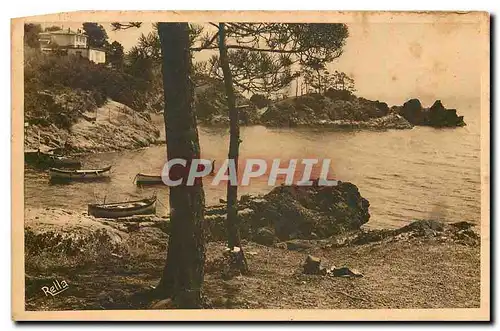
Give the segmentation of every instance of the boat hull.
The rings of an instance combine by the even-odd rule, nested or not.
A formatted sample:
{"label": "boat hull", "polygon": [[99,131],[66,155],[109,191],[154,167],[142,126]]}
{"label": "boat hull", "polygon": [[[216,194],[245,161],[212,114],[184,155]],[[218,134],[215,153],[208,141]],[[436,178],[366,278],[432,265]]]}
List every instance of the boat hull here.
{"label": "boat hull", "polygon": [[50,168],[49,171],[50,179],[53,181],[70,181],[74,180],[79,181],[83,181],[90,180],[88,181],[97,180],[108,179],[109,172],[111,167],[106,168],[93,170],[66,170],[54,168]]}
{"label": "boat hull", "polygon": [[53,158],[52,163],[51,162],[52,167],[61,168],[75,169],[79,169],[82,167],[82,163],[78,160],[65,157],[55,157],[57,158]]}
{"label": "boat hull", "polygon": [[141,174],[137,174],[135,179],[136,185],[156,185],[163,184],[162,178],[161,176],[149,175]]}
{"label": "boat hull", "polygon": [[129,202],[111,204],[105,205],[107,204],[88,204],[88,214],[97,218],[116,218],[127,217],[137,215],[145,215],[154,214],[156,211],[156,198],[151,199],[147,199]]}
{"label": "boat hull", "polygon": [[34,166],[38,168],[45,169],[52,167],[57,168],[76,169],[80,169],[82,165],[81,161],[77,159],[70,157],[58,155],[39,152],[27,151],[29,152],[25,152],[25,162],[30,165]]}

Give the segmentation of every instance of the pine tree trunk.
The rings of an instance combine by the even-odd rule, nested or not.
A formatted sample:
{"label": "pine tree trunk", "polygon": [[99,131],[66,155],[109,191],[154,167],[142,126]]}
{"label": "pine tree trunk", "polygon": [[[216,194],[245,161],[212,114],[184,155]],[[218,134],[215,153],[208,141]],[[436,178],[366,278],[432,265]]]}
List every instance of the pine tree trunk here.
{"label": "pine tree trunk", "polygon": [[[225,43],[225,23],[219,23],[219,41],[220,63],[223,73],[229,113],[230,127],[230,142],[229,146],[228,159],[234,160],[237,171],[238,165],[240,138],[239,115],[236,105],[236,100],[233,88],[232,74],[230,70],[227,49]],[[235,246],[240,248],[241,260],[241,270],[247,272],[247,266],[241,246],[238,215],[238,202],[237,198],[238,186],[228,181],[227,190],[227,210],[226,227],[228,238],[228,247],[233,250]]]}
{"label": "pine tree trunk", "polygon": [[[205,251],[203,226],[205,199],[201,181],[196,181],[194,186],[186,186],[184,183],[175,187],[170,187],[170,233],[166,264],[157,290],[162,298],[172,298],[175,304],[181,308],[201,308],[201,291],[204,274]],[[200,158],[200,148],[195,113],[193,107],[193,87],[191,79],[191,57],[189,49],[189,28],[187,23],[159,23],[158,29],[162,52],[163,78],[165,106],[164,115],[166,132],[167,158],[172,159],[177,158],[186,159],[188,163],[193,159]]]}
{"label": "pine tree trunk", "polygon": [[318,93],[321,94],[321,77],[320,72],[321,71],[317,70],[318,80]]}

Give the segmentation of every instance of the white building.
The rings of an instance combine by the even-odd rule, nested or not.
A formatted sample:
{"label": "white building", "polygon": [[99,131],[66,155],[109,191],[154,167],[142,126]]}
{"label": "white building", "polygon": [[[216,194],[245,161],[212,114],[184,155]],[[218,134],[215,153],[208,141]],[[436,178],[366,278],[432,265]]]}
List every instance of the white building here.
{"label": "white building", "polygon": [[68,28],[67,30],[49,31],[43,32],[39,34],[40,47],[43,52],[53,52],[56,50],[60,51],[61,50],[65,52],[69,55],[80,55],[96,63],[106,63],[106,55],[105,50],[88,46],[88,36],[81,30],[73,31]]}

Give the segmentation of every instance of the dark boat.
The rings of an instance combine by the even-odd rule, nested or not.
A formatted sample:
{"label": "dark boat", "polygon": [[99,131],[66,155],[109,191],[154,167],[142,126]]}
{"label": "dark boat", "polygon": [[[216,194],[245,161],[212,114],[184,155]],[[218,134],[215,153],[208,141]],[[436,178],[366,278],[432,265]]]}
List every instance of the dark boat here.
{"label": "dark boat", "polygon": [[93,180],[106,178],[112,166],[110,166],[103,168],[99,169],[79,170],[69,170],[54,168],[50,168],[49,171],[50,179],[53,180],[65,180],[63,181],[72,180]]}
{"label": "dark boat", "polygon": [[38,168],[48,168],[52,167],[56,168],[79,169],[82,167],[81,161],[71,157],[42,152],[35,150],[29,150],[24,152],[25,158],[25,162]]}
{"label": "dark boat", "polygon": [[76,169],[80,169],[82,165],[80,160],[75,159],[70,157],[64,156],[52,156],[50,161],[49,162],[50,166],[56,168],[61,168]]}
{"label": "dark boat", "polygon": [[[158,175],[154,175],[138,173],[134,178],[136,185],[155,185],[164,184],[162,177]],[[214,171],[215,165],[215,161],[216,160],[212,161],[212,169],[210,175],[211,176],[215,174],[215,169]]]}
{"label": "dark boat", "polygon": [[141,215],[154,214],[156,211],[156,196],[154,197],[148,198],[140,200],[125,202],[114,203],[104,204],[88,204],[88,214],[97,218],[115,218],[126,217],[136,215]]}
{"label": "dark boat", "polygon": [[135,181],[136,185],[154,185],[163,184],[162,177],[160,176],[155,175],[151,175],[139,173],[135,177]]}

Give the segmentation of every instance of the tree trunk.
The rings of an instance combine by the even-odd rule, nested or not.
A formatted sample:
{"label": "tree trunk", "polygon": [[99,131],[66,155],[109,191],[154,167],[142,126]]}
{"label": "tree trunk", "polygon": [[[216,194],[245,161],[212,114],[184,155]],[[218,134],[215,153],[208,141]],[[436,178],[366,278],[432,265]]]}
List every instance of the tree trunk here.
{"label": "tree trunk", "polygon": [[320,72],[321,71],[317,70],[318,80],[318,92],[321,96],[321,77]]}
{"label": "tree trunk", "polygon": [[[201,291],[204,274],[205,251],[203,226],[205,202],[203,186],[201,181],[195,181],[194,186],[187,186],[184,181],[180,186],[170,187],[170,235],[166,262],[160,283],[157,288],[157,293],[164,298],[172,298],[175,304],[181,308],[201,308]],[[167,155],[168,160],[176,158],[185,159],[189,165],[192,159],[200,158],[200,149],[195,112],[193,108],[193,87],[191,79],[191,57],[189,49],[189,28],[187,23],[159,23],[158,30],[161,44],[165,108],[164,115],[166,133]]]}
{"label": "tree trunk", "polygon": [[[236,100],[233,88],[232,74],[230,70],[227,49],[225,43],[225,23],[219,23],[219,41],[220,63],[223,73],[229,114],[230,126],[230,139],[228,157],[229,160],[234,160],[237,172],[238,166],[240,138],[239,113],[236,107]],[[228,247],[232,250],[236,247],[240,247],[241,261],[241,271],[247,271],[247,266],[241,246],[238,215],[238,201],[237,199],[238,185],[232,185],[231,181],[228,181],[227,188],[227,209],[226,228],[228,239]]]}

